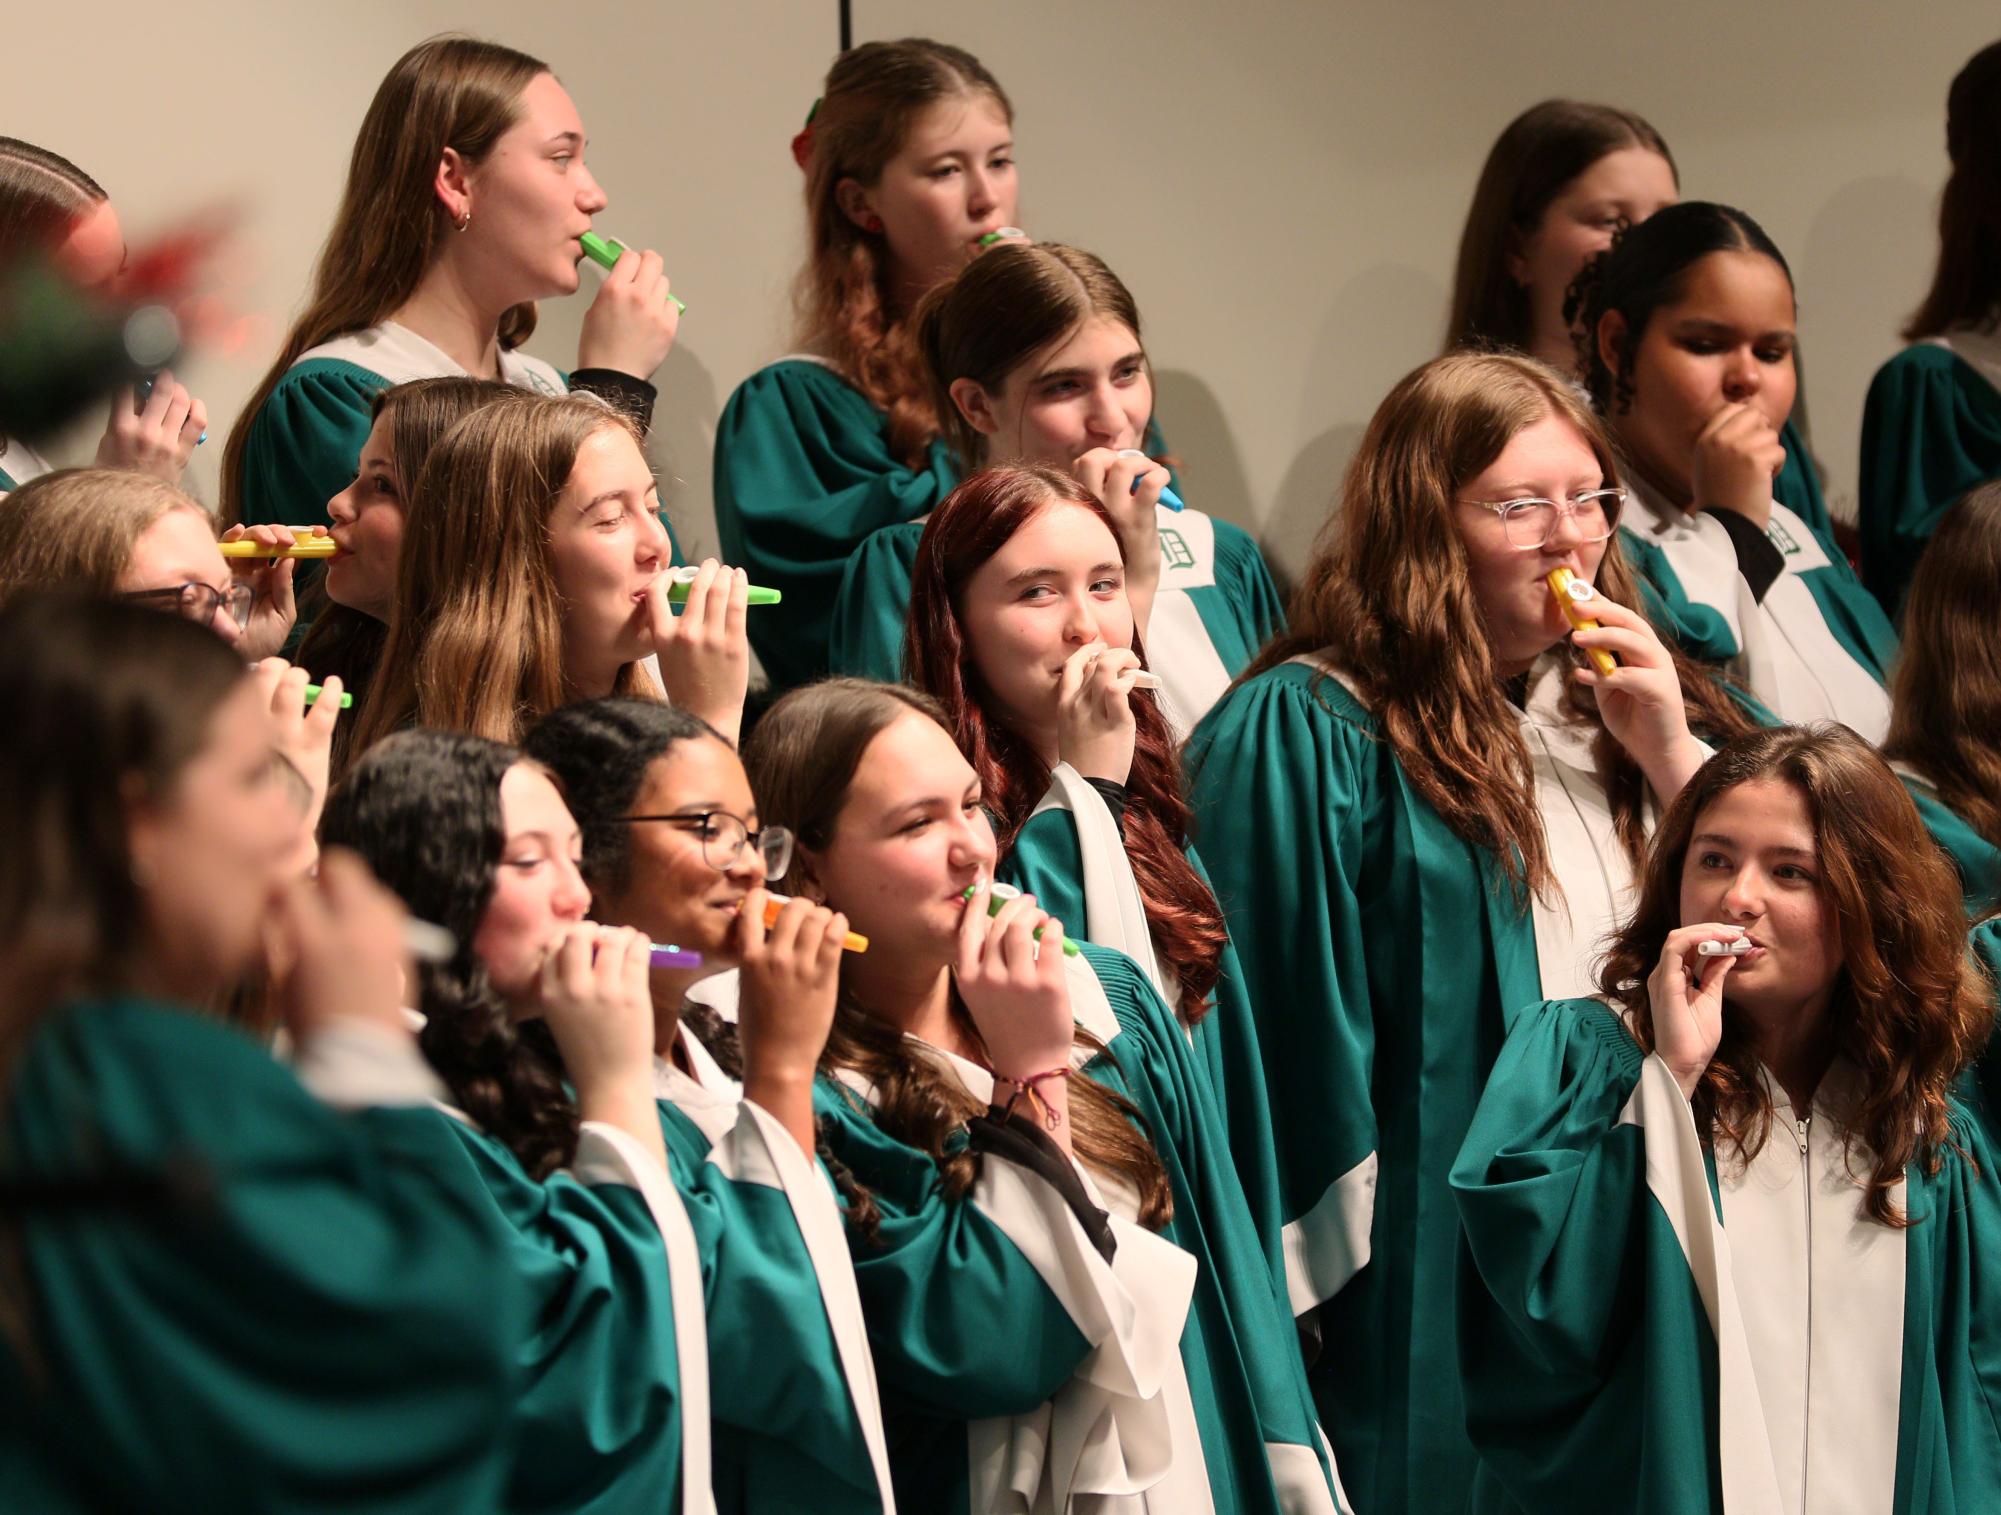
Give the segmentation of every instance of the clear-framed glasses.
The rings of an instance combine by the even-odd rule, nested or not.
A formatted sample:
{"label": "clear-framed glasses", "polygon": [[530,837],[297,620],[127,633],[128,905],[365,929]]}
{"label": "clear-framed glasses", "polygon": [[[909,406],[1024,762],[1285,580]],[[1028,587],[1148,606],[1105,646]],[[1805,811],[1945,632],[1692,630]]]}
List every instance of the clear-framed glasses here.
{"label": "clear-framed glasses", "polygon": [[767,878],[781,878],[789,867],[794,841],[791,831],[781,826],[768,826],[753,832],[739,816],[727,811],[717,810],[696,813],[624,816],[620,819],[628,823],[655,822],[676,826],[698,835],[705,861],[718,871],[726,871],[736,863],[747,843],[763,857]]}
{"label": "clear-framed glasses", "polygon": [[1500,502],[1468,501],[1462,502],[1498,514],[1511,547],[1524,551],[1541,550],[1563,516],[1570,516],[1583,542],[1606,541],[1615,531],[1627,494],[1622,488],[1608,488],[1580,492],[1561,502],[1541,497],[1524,497]]}
{"label": "clear-framed glasses", "polygon": [[203,582],[194,581],[157,589],[127,592],[119,598],[150,604],[155,608],[174,612],[200,625],[212,625],[219,610],[226,609],[239,630],[246,626],[255,598],[253,587],[242,583],[233,583],[225,590]]}

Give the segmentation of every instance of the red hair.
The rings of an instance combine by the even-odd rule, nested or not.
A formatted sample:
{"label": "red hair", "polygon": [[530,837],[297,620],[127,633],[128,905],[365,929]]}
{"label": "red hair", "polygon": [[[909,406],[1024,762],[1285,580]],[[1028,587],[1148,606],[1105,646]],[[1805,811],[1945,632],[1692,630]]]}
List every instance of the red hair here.
{"label": "red hair", "polygon": [[[1048,787],[1050,770],[1037,751],[988,704],[990,695],[975,669],[959,617],[960,598],[970,577],[1027,523],[1054,504],[1074,505],[1094,513],[1118,541],[1111,517],[1100,502],[1071,475],[1042,465],[987,468],[964,480],[932,513],[917,550],[903,656],[905,676],[942,705],[952,734],[983,786],[1003,852],[1011,845]],[[1136,742],[1124,821],[1125,843],[1156,949],[1184,988],[1182,1016],[1191,1025],[1207,1011],[1228,936],[1219,906],[1183,851],[1190,816],[1171,739],[1155,700],[1134,700]],[[1145,658],[1136,632],[1132,651]]]}

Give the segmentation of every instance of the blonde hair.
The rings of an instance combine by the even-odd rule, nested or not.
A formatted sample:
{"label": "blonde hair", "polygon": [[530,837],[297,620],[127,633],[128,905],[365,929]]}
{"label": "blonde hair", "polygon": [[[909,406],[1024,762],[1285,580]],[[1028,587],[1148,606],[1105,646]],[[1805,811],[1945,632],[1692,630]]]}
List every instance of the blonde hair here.
{"label": "blonde hair", "polygon": [[[608,428],[638,438],[630,422],[591,396],[546,398],[522,392],[488,403],[459,421],[434,447],[410,493],[388,641],[353,741],[352,758],[392,731],[414,724],[516,743],[531,722],[578,695],[564,675],[563,605],[550,557],[547,522],[586,440]],[[621,668],[612,693],[658,698],[636,663]]]}
{"label": "blonde hair", "polygon": [[41,476],[0,499],[0,604],[32,588],[68,587],[103,597],[117,593],[138,539],[170,510],[183,509],[194,513],[213,529],[213,521],[201,506],[181,490],[149,474],[102,468],[71,468]]}
{"label": "blonde hair", "polygon": [[[252,420],[300,354],[335,337],[377,326],[411,297],[434,262],[452,223],[432,188],[442,152],[450,147],[470,164],[482,162],[502,135],[518,121],[520,97],[530,81],[551,71],[542,61],[501,45],[461,36],[440,36],[415,46],[394,65],[379,87],[358,131],[339,208],[316,266],[312,296],[288,335],[276,360],[244,408],[225,448],[222,469],[222,517],[227,523],[241,519],[246,446]],[[502,349],[518,347],[534,330],[537,308],[529,301],[508,310],[499,327]]]}

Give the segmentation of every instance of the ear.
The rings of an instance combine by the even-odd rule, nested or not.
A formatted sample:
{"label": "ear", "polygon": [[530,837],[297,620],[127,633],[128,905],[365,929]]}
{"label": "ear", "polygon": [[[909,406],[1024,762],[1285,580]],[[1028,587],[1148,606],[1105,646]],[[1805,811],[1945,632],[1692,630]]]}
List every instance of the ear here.
{"label": "ear", "polygon": [[840,179],[835,188],[836,204],[844,216],[858,229],[867,230],[870,221],[877,219],[872,194],[853,178],[847,177]]}
{"label": "ear", "polygon": [[433,181],[434,194],[454,224],[463,221],[471,210],[470,167],[456,149],[447,146],[443,151]]}
{"label": "ear", "polygon": [[1620,374],[1622,365],[1619,349],[1626,337],[1627,325],[1623,313],[1614,310],[1603,313],[1595,335],[1595,347],[1600,361],[1608,372],[1616,376]]}
{"label": "ear", "polygon": [[961,377],[950,384],[949,393],[959,413],[972,428],[983,436],[992,437],[999,432],[1000,424],[991,399],[984,387],[978,381]]}
{"label": "ear", "polygon": [[156,882],[166,851],[166,842],[157,812],[144,796],[143,787],[135,775],[127,775],[121,784],[121,807],[124,813],[128,867],[132,882],[143,891]]}

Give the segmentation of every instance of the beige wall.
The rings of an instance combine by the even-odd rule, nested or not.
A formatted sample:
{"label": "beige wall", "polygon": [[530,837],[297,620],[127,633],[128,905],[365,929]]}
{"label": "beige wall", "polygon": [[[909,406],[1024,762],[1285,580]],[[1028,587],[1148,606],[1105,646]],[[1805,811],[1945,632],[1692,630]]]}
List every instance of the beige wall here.
{"label": "beige wall", "polygon": [[[1481,158],[1503,123],[1527,102],[1561,92],[1616,101],[1650,116],[1676,149],[1686,193],[1738,203],[1762,221],[1796,268],[1814,435],[1838,510],[1852,501],[1862,394],[1929,271],[1946,82],[1966,56],[2001,32],[1992,9],[1963,0],[1914,9],[1848,3],[1504,6],[1412,0],[1393,6],[1024,0],[1003,7],[855,0],[859,38],[929,32],[976,50],[1006,84],[1018,107],[1026,226],[1105,255],[1138,296],[1160,380],[1160,411],[1198,505],[1262,529],[1276,560],[1296,567],[1374,404],[1391,381],[1436,348],[1458,228]],[[296,300],[336,197],[352,134],[375,82],[401,49],[435,30],[464,26],[549,58],[578,100],[612,205],[600,223],[622,237],[660,246],[691,310],[662,377],[655,453],[691,540],[712,544],[708,448],[722,403],[741,376],[785,348],[785,291],[801,247],[797,174],[786,151],[836,47],[834,0],[747,0],[735,5],[452,5],[355,0],[340,6],[116,3],[34,11],[38,64],[10,57],[3,129],[68,153],[104,182],[137,232],[200,199],[231,199],[245,211],[230,293],[266,323],[252,351],[203,357],[194,373],[222,428],[260,372]],[[572,360],[580,301],[547,306],[534,350],[561,364]],[[202,450],[202,479],[211,490],[220,436]]]}

